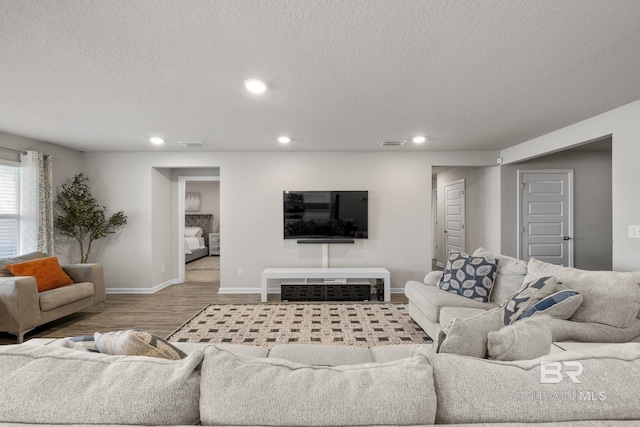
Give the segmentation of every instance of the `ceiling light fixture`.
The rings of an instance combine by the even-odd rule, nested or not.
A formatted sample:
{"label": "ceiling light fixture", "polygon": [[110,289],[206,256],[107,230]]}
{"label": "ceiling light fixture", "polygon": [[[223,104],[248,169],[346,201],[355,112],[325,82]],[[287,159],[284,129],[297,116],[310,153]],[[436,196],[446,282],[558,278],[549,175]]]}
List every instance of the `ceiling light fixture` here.
{"label": "ceiling light fixture", "polygon": [[256,94],[260,94],[266,91],[267,87],[265,83],[260,80],[254,79],[249,79],[244,81],[244,84],[247,90],[251,92]]}
{"label": "ceiling light fixture", "polygon": [[157,137],[152,137],[148,140],[153,144],[156,145],[161,145],[165,143],[164,139]]}
{"label": "ceiling light fixture", "polygon": [[282,144],[287,144],[292,140],[288,137],[286,136],[282,136],[278,138],[278,141]]}
{"label": "ceiling light fixture", "polygon": [[412,138],[412,140],[413,142],[419,144],[424,143],[426,141],[426,137],[422,136],[416,136]]}

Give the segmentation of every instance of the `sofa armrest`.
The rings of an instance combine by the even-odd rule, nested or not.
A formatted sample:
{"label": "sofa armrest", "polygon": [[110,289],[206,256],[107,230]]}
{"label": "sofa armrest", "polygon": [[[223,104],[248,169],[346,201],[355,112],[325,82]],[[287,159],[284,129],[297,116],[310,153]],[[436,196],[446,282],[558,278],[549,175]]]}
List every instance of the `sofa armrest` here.
{"label": "sofa armrest", "polygon": [[16,276],[14,277],[0,277],[0,330],[6,332],[17,334],[35,328],[40,322],[40,310],[37,285],[35,278],[31,276]]}
{"label": "sofa armrest", "polygon": [[424,279],[424,283],[428,285],[433,285],[433,286],[437,285],[443,273],[443,271],[432,271],[428,273],[427,274]]}
{"label": "sofa armrest", "polygon": [[91,282],[94,286],[94,300],[95,304],[102,304],[106,299],[106,291],[104,279],[103,266],[97,263],[88,263],[84,264],[72,264],[62,265],[63,270],[68,274],[75,283]]}

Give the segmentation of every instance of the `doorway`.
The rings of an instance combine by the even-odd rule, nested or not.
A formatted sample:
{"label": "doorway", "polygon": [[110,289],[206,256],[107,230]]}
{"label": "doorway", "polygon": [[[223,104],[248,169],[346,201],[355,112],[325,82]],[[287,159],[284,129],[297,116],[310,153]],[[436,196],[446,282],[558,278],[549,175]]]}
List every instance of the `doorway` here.
{"label": "doorway", "polygon": [[531,258],[558,265],[573,267],[574,262],[573,249],[573,170],[518,170],[518,208],[519,212],[518,217],[518,258],[527,261]]}
{"label": "doorway", "polygon": [[463,179],[448,184],[444,186],[444,238],[445,260],[448,260],[451,252],[465,252],[466,248],[465,229],[465,180]]}
{"label": "doorway", "polygon": [[178,279],[181,284],[187,281],[219,283],[220,265],[220,256],[222,252],[222,244],[220,236],[220,176],[178,176],[178,183]]}

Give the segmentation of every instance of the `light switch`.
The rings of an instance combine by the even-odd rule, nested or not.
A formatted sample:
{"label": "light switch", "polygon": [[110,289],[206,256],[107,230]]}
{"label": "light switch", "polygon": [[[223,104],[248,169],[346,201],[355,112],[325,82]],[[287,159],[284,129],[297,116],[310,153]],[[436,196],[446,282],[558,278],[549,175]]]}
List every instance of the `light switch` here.
{"label": "light switch", "polygon": [[628,228],[628,237],[635,238],[640,238],[640,225],[629,225]]}

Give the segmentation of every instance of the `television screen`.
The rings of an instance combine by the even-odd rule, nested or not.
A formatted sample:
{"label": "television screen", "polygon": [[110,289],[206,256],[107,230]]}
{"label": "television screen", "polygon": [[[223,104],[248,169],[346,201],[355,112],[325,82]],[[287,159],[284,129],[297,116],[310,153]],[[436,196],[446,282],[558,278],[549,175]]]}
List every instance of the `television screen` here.
{"label": "television screen", "polygon": [[368,191],[285,191],[283,195],[284,205],[284,239],[368,239]]}

